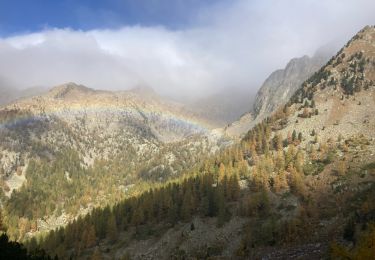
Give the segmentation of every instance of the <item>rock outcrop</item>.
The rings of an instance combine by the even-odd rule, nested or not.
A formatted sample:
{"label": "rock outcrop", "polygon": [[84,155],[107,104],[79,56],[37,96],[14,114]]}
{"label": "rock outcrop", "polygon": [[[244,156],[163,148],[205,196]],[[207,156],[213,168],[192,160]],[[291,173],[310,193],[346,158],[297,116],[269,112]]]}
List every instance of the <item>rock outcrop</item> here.
{"label": "rock outcrop", "polygon": [[329,59],[328,51],[322,50],[316,53],[313,57],[305,56],[299,58],[295,58],[288,62],[288,63],[284,69],[277,70],[268,77],[262,85],[256,95],[252,111],[245,113],[239,120],[232,123],[225,128],[225,132],[230,136],[238,137],[242,135],[258,123],[271,114],[288,101],[301,85],[306,80],[314,73],[319,70],[324,63]]}
{"label": "rock outcrop", "polygon": [[329,59],[325,56],[319,54],[312,57],[304,56],[299,58],[295,58],[290,61],[285,68],[274,72],[267,78],[259,90],[256,97],[253,110],[254,116],[256,119],[261,120],[269,115],[279,107],[287,102],[304,81],[321,68],[321,66]]}

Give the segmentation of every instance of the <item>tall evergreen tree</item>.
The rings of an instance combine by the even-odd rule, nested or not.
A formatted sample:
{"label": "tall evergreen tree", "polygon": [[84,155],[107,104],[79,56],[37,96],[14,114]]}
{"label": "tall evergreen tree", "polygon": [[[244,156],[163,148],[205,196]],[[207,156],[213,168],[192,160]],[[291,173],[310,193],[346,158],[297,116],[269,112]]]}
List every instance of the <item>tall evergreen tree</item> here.
{"label": "tall evergreen tree", "polygon": [[90,225],[87,231],[86,242],[86,247],[89,248],[93,247],[96,243],[96,238],[95,229],[93,225]]}
{"label": "tall evergreen tree", "polygon": [[108,218],[107,227],[107,237],[111,242],[115,242],[116,241],[118,236],[118,232],[116,222],[114,215],[112,215]]}

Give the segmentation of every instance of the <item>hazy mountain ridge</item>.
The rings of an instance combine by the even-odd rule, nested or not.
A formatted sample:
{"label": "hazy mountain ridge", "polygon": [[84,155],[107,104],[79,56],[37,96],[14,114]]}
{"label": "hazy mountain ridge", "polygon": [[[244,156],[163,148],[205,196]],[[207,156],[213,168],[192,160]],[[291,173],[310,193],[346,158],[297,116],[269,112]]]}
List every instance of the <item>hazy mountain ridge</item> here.
{"label": "hazy mountain ridge", "polygon": [[[67,142],[65,135],[71,133],[74,137],[74,141],[91,143],[93,138],[98,138],[98,142],[92,146],[93,151],[88,150],[84,151],[85,156],[92,153],[96,154],[99,147],[107,152],[99,156],[104,158],[117,151],[108,141],[120,135],[124,135],[122,140],[127,142],[132,140],[135,148],[139,145],[150,142],[151,147],[159,144],[183,141],[195,135],[209,135],[210,131],[209,124],[205,125],[204,121],[184,111],[182,106],[178,106],[163,100],[155,95],[147,96],[137,90],[116,92],[94,90],[78,84],[68,83],[51,89],[45,94],[16,101],[0,110],[2,122],[0,129],[6,135],[2,136],[5,141],[6,136],[16,130],[22,131],[25,135],[26,143],[19,140],[12,140],[23,146],[32,141],[36,138],[41,141],[57,147],[66,146]],[[79,144],[69,144],[79,149]],[[21,129],[24,125],[29,128]],[[63,129],[69,132],[63,133]],[[59,129],[60,123],[63,127]]]}
{"label": "hazy mountain ridge", "polygon": [[[84,104],[86,108],[109,99],[113,105],[113,95],[119,100],[116,106],[130,100],[113,93],[100,93],[100,102],[96,98],[99,94],[83,88],[89,99],[81,98],[78,93],[69,94],[81,88],[62,88],[48,98],[36,97],[33,102],[25,101],[17,104],[25,109],[25,117],[38,111],[37,124],[27,121],[29,127],[40,127],[54,134],[42,138],[37,136],[37,140],[49,139],[48,143],[66,143],[80,154],[91,151],[102,156],[119,154],[119,160],[94,162],[92,169],[89,163],[83,163],[73,150],[55,156],[51,147],[39,145],[40,157],[56,156],[56,161],[49,169],[46,163],[31,160],[27,176],[32,175],[29,185],[41,174],[52,171],[60,176],[55,183],[71,187],[86,175],[93,176],[92,185],[104,174],[111,177],[100,181],[113,188],[103,193],[96,190],[85,190],[85,195],[79,203],[93,207],[91,196],[99,196],[102,203],[119,190],[132,190],[136,179],[162,178],[187,173],[186,177],[165,185],[158,182],[149,186],[151,191],[140,190],[136,196],[121,201],[112,208],[99,208],[84,218],[79,218],[63,229],[51,233],[39,244],[51,254],[80,259],[91,257],[150,259],[189,258],[289,259],[298,258],[320,259],[330,256],[334,258],[350,255],[355,259],[370,259],[365,255],[371,250],[364,235],[375,233],[371,228],[375,220],[375,117],[375,27],[367,27],[362,30],[324,66],[302,83],[288,101],[250,130],[240,142],[203,161],[199,157],[212,148],[206,135],[206,146],[199,135],[192,135],[198,139],[171,143],[165,148],[156,133],[161,133],[156,124],[161,121],[160,103],[145,102],[140,110],[140,102],[129,102],[125,107],[132,108],[115,114],[108,106],[103,110],[110,120],[104,120],[88,109],[84,114],[88,118],[76,117],[73,107]],[[35,227],[28,222],[29,216],[39,215],[28,205],[20,206],[29,190],[24,186],[5,203],[6,211],[19,213],[7,223],[22,223],[20,229],[11,230],[12,237],[24,238],[23,230],[35,232]],[[147,150],[161,150],[155,163],[129,174],[130,179],[120,177],[125,174],[123,165],[131,165],[142,157],[151,158],[155,154]],[[14,143],[26,144],[36,138],[23,132],[17,139],[17,122],[9,121],[11,125],[2,127],[4,131],[13,126],[13,135],[9,134],[4,141],[10,140],[8,148],[14,148]],[[134,136],[144,138],[142,145],[147,148],[128,160],[128,154],[120,154],[137,141]],[[115,139],[106,131],[117,127],[116,122],[128,117],[126,134]],[[52,103],[58,107],[60,97],[67,97],[69,108],[63,106],[65,114],[52,109]],[[15,104],[1,115],[11,119],[20,112]],[[96,133],[97,137],[92,144],[84,136]],[[57,209],[48,207],[47,215],[59,215]],[[28,248],[35,249],[37,242],[31,239]],[[172,123],[171,132],[180,132],[180,128]],[[56,201],[46,196],[40,201]],[[192,169],[188,166],[198,162],[197,167]],[[185,167],[172,162],[185,162]],[[51,109],[54,113],[46,113],[45,108]],[[18,176],[25,176],[20,168]],[[11,152],[6,157],[18,156]],[[99,151],[89,150],[99,146]],[[198,144],[201,148],[192,151]],[[130,144],[123,143],[130,138]]]}
{"label": "hazy mountain ridge", "polygon": [[289,61],[285,68],[274,71],[264,82],[258,91],[256,95],[252,109],[243,115],[240,119],[235,121],[225,128],[226,133],[231,136],[241,136],[249,130],[255,125],[271,114],[288,101],[303,82],[311,76],[314,72],[318,71],[323,64],[329,59],[328,51],[318,51],[313,57],[305,56],[299,58],[295,58]]}
{"label": "hazy mountain ridge", "polygon": [[[79,189],[91,189],[89,183],[82,186],[84,182],[91,182],[92,169],[100,169],[111,177],[99,176],[102,180],[94,180],[101,186],[110,179],[110,183],[101,189],[121,189],[119,193],[106,192],[92,197],[81,209],[69,210],[69,215],[53,212],[45,213],[28,213],[30,219],[38,219],[35,231],[59,226],[55,223],[65,223],[77,213],[85,213],[97,203],[107,203],[140,189],[149,182],[161,183],[179,176],[180,172],[197,164],[200,160],[221,147],[221,136],[211,132],[209,124],[189,112],[185,111],[183,107],[159,97],[150,90],[142,89],[115,92],[95,90],[71,82],[54,88],[41,95],[18,100],[0,109],[0,169],[3,204],[9,200],[18,200],[18,196],[27,196],[31,189],[38,189],[32,185],[56,185],[60,182],[75,183]],[[38,169],[28,167],[31,163],[37,167],[44,165],[67,163],[67,160],[75,161],[80,169],[74,170],[86,172],[82,180],[75,179],[73,170],[64,170],[65,180],[59,179],[56,168],[51,168],[49,178],[41,179],[35,175],[35,183],[29,179]],[[40,201],[36,202],[34,198],[24,199],[32,212]],[[72,198],[66,197],[57,204],[66,210],[65,206]],[[52,216],[56,215],[46,223],[40,219]],[[65,158],[65,153],[70,154],[74,160]],[[20,191],[16,196],[12,190]],[[101,168],[105,161],[108,166]],[[52,206],[46,205],[47,212]],[[114,197],[108,200],[107,195]],[[64,222],[58,219],[63,216]],[[79,199],[75,195],[73,200]]]}
{"label": "hazy mountain ridge", "polygon": [[[102,112],[108,112],[117,110],[123,114],[125,113],[128,118],[133,117],[139,121],[158,123],[156,117],[161,119],[174,121],[183,124],[188,128],[196,128],[196,132],[209,130],[210,125],[203,120],[183,110],[182,106],[177,105],[161,98],[156,95],[149,96],[137,91],[122,91],[116,92],[96,90],[72,83],[68,83],[51,89],[46,94],[18,101],[5,107],[4,110],[9,110],[13,109],[23,111],[27,111],[36,115],[47,116],[53,115],[63,119],[67,119],[67,123],[73,123],[77,116],[81,116],[86,117],[91,116],[95,117]],[[189,134],[189,130],[186,133],[182,130],[180,138],[184,137]],[[100,124],[100,116],[96,119]]]}
{"label": "hazy mountain ridge", "polygon": [[14,87],[8,86],[7,84],[0,81],[0,107],[8,104],[18,99],[30,97],[38,95],[43,93],[47,91],[47,88],[39,87],[32,87],[21,90]]}
{"label": "hazy mountain ridge", "polygon": [[308,78],[315,72],[319,70],[324,63],[328,61],[329,57],[315,56],[311,58],[307,56],[304,56],[299,58],[295,58],[288,62],[285,69],[275,71],[267,78],[259,90],[256,97],[254,107],[254,116],[260,120],[261,120],[273,112],[280,106],[286,103],[304,81]]}
{"label": "hazy mountain ridge", "polygon": [[[219,155],[206,161],[201,167],[199,173],[187,180],[147,193],[137,201],[125,201],[110,212],[103,210],[81,222],[74,222],[68,232],[77,233],[80,226],[88,225],[101,216],[120,216],[119,221],[114,224],[120,231],[112,241],[113,232],[108,231],[106,238],[79,244],[85,249],[82,254],[67,250],[68,254],[81,258],[97,255],[113,258],[130,257],[136,259],[162,259],[192,257],[209,257],[229,259],[320,259],[328,257],[337,258],[351,256],[355,259],[368,259],[373,248],[368,244],[375,231],[371,228],[375,220],[375,205],[373,199],[375,192],[375,86],[375,27],[366,27],[353,38],[342,50],[317,72],[304,82],[287,103],[248,132],[240,144],[224,151]],[[150,208],[162,202],[166,211],[150,213]],[[63,235],[51,234],[50,238],[56,239],[56,245],[67,242]],[[181,217],[181,222],[170,222],[176,215]],[[45,248],[53,251],[54,247],[46,243]],[[100,231],[101,224],[90,224]],[[177,213],[173,206],[182,204]],[[172,201],[165,198],[165,194],[171,195]],[[139,205],[134,209],[130,205]]]}
{"label": "hazy mountain ridge", "polygon": [[234,89],[232,90],[226,90],[204,98],[199,99],[187,105],[186,104],[186,108],[201,117],[202,117],[216,125],[218,127],[223,127],[235,121],[242,115],[252,109],[254,101],[254,94],[250,91],[238,90]]}

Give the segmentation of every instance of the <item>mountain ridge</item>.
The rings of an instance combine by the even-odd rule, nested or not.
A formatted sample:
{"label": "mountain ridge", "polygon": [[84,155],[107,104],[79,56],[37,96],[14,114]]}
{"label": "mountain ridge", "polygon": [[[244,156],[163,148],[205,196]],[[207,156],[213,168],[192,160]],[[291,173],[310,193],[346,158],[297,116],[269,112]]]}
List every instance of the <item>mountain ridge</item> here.
{"label": "mountain ridge", "polygon": [[[269,115],[253,126],[239,142],[214,153],[206,135],[187,135],[180,141],[165,143],[154,134],[158,127],[171,126],[170,132],[181,132],[179,123],[166,120],[153,109],[143,114],[113,113],[106,108],[103,114],[86,110],[83,116],[65,108],[69,113],[60,117],[44,116],[43,109],[32,107],[38,103],[45,107],[59,106],[61,100],[42,96],[17,103],[26,113],[38,111],[40,118],[36,123],[26,122],[26,127],[8,126],[0,127],[3,149],[11,151],[1,155],[2,165],[11,157],[19,163],[11,175],[28,178],[26,184],[3,201],[11,236],[20,240],[31,237],[28,246],[31,250],[37,248],[35,236],[43,227],[43,220],[50,216],[63,218],[78,208],[86,210],[83,218],[69,218],[70,222],[66,227],[55,230],[39,241],[39,245],[50,254],[65,258],[85,258],[92,257],[149,259],[190,258],[289,259],[297,258],[321,259],[329,256],[335,259],[349,256],[355,259],[369,259],[374,232],[375,214],[375,102],[375,27],[371,26],[360,31],[330,60],[302,83],[285,103],[280,105]],[[92,95],[85,105],[101,101],[120,99],[116,105],[129,100],[129,108],[137,97],[109,93]],[[18,151],[28,151],[32,146],[35,159],[24,156]],[[2,115],[14,110],[17,115],[17,105],[13,104]],[[61,195],[48,188],[52,186],[61,187]],[[69,106],[77,101],[68,97]],[[132,191],[127,197],[117,194]],[[84,159],[95,158],[90,165]],[[76,192],[78,199],[71,196],[72,190]],[[289,69],[293,72],[294,60]],[[5,191],[7,183],[1,183]]]}
{"label": "mountain ridge", "polygon": [[224,128],[224,132],[230,136],[239,137],[245,133],[258,123],[278,109],[282,105],[284,105],[304,81],[321,67],[325,61],[328,61],[328,51],[324,50],[315,52],[317,53],[312,57],[305,55],[301,57],[291,59],[283,69],[279,69],[271,73],[266,79],[258,91],[255,98],[252,111],[246,113],[240,117],[237,121],[233,122]]}
{"label": "mountain ridge", "polygon": [[[373,198],[375,194],[375,86],[373,81],[375,70],[375,27],[367,27],[355,36],[342,50],[302,84],[288,102],[252,128],[238,144],[228,148],[202,164],[197,172],[193,172],[190,178],[152,190],[133,200],[125,200],[111,211],[101,210],[83,220],[72,223],[64,231],[81,237],[79,231],[82,225],[99,231],[105,224],[94,221],[104,217],[119,219],[112,224],[120,233],[108,232],[98,239],[99,243],[79,243],[84,252],[76,251],[79,257],[87,257],[97,252],[107,257],[129,257],[137,259],[162,259],[192,257],[234,258],[245,259],[321,259],[325,257],[340,259],[350,256],[354,259],[370,259],[373,255],[372,238],[374,234],[375,206]],[[62,243],[67,242],[63,235],[50,234],[49,238],[53,238]],[[162,203],[164,211],[149,211]],[[54,247],[47,243],[42,247],[53,252]]]}

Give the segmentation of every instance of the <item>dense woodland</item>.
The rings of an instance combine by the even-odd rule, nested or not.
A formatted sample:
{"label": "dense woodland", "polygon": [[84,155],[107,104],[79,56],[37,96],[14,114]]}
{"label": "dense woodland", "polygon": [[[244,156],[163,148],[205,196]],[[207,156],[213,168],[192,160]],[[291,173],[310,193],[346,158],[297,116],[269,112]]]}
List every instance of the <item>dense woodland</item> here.
{"label": "dense woodland", "polygon": [[15,241],[11,241],[6,233],[6,228],[3,223],[2,220],[2,216],[0,211],[0,259],[14,259],[41,260],[47,260],[52,259],[51,257],[46,254],[44,250],[37,249],[33,250],[33,253],[28,252],[24,245],[20,243]]}

